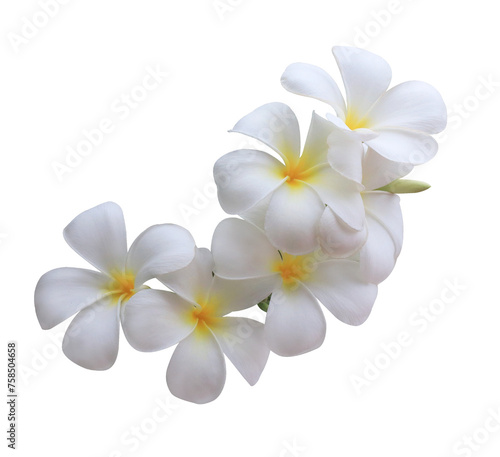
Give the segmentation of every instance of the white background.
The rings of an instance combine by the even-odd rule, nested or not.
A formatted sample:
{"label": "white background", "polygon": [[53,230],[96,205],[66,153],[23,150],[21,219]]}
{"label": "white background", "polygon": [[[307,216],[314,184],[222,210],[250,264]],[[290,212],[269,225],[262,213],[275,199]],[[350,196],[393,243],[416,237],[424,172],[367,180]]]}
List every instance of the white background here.
{"label": "white background", "polygon": [[[18,455],[89,456],[320,456],[365,457],[375,455],[406,457],[468,455],[495,456],[500,452],[500,432],[493,418],[500,407],[500,311],[498,297],[498,146],[500,83],[498,15],[493,1],[467,2],[423,0],[306,1],[222,0],[229,7],[218,14],[212,0],[172,1],[150,0],[66,1],[45,25],[29,31],[34,35],[15,45],[15,35],[22,36],[25,20],[43,22],[40,3],[34,0],[2,1],[0,17],[0,107],[1,195],[0,230],[2,338],[18,341]],[[449,109],[450,122],[436,158],[410,175],[433,185],[426,193],[402,196],[406,240],[395,271],[381,286],[372,315],[362,327],[349,327],[327,315],[328,333],[322,348],[294,359],[272,355],[258,384],[250,388],[229,362],[226,388],[216,401],[199,407],[170,396],[164,378],[171,350],[148,355],[132,350],[123,338],[117,362],[108,372],[89,372],[64,358],[59,340],[69,322],[42,332],[34,314],[33,291],[41,274],[59,266],[87,266],[64,242],[61,230],[80,212],[110,199],[123,206],[130,242],[149,225],[166,222],[182,224],[193,233],[199,246],[209,247],[213,229],[225,216],[214,197],[211,171],[216,158],[245,144],[244,138],[227,132],[237,120],[258,106],[271,101],[287,102],[296,112],[305,133],[313,109],[325,115],[328,106],[290,94],[280,87],[279,77],[287,65],[298,60],[319,65],[340,79],[330,49],[334,44],[357,44],[386,58],[393,69],[393,84],[412,79],[424,80],[439,89]],[[59,180],[53,169],[54,162],[65,162],[68,147],[75,147],[85,138],[82,131],[94,129],[108,117],[115,130]],[[127,114],[115,112],[122,94],[137,91],[148,69],[159,66],[170,74]],[[387,358],[381,345],[396,341],[403,331],[411,343]],[[352,382],[367,375],[371,378],[359,389]],[[455,294],[446,284],[461,284]],[[2,431],[7,429],[6,415],[2,414]],[[444,291],[448,303],[439,302]]]}

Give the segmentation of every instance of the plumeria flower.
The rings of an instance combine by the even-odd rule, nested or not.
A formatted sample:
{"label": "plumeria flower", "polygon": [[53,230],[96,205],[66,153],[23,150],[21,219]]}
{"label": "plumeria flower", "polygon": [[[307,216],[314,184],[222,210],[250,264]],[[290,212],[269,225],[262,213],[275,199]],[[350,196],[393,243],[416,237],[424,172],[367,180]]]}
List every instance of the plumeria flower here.
{"label": "plumeria flower", "polygon": [[157,278],[176,293],[149,289],[130,299],[124,311],[123,327],[125,335],[132,346],[141,351],[157,351],[177,344],[168,366],[166,378],[170,391],[179,398],[196,403],[207,403],[218,397],[225,383],[226,373],[224,353],[251,386],[257,382],[268,359],[269,351],[265,341],[262,323],[243,317],[225,316],[231,312],[241,310],[254,305],[264,298],[266,292],[256,286],[264,281],[246,280],[238,281],[223,279],[213,275],[213,258],[208,249],[197,249],[195,258],[191,264],[183,269]]}
{"label": "plumeria flower", "polygon": [[[438,133],[445,128],[447,115],[446,108],[441,96],[431,85],[420,81],[408,81],[395,86],[388,90],[392,74],[388,63],[380,57],[368,51],[353,47],[336,46],[332,49],[344,82],[346,98],[345,102],[337,85],[330,75],[320,68],[310,64],[298,63],[289,65],[281,77],[282,85],[288,90],[297,94],[312,97],[327,103],[333,108],[337,116],[327,116],[338,127],[329,138],[330,147],[328,157],[333,168],[354,181],[361,182],[363,174],[362,163],[366,145],[388,160],[396,163],[392,165],[394,172],[411,171],[411,166],[426,162],[436,154],[438,147],[437,142],[429,135]],[[398,167],[397,163],[407,163],[409,167]]]}
{"label": "plumeria flower", "polygon": [[212,241],[212,250],[214,258],[216,274],[224,278],[245,279],[253,279],[260,282],[258,288],[271,297],[265,323],[265,334],[268,345],[273,352],[283,356],[298,355],[315,349],[321,345],[325,337],[326,325],[323,313],[318,304],[318,300],[341,321],[353,325],[358,325],[364,322],[370,313],[377,294],[377,286],[364,280],[358,262],[350,259],[333,259],[327,256],[320,250],[304,255],[294,255],[277,250],[269,241],[262,230],[249,222],[239,219],[230,218],[222,221],[215,230]]}
{"label": "plumeria flower", "polygon": [[356,251],[364,241],[364,210],[360,192],[364,187],[344,177],[330,166],[327,159],[328,138],[335,126],[330,122],[313,113],[312,120],[302,154],[300,154],[300,136],[297,118],[289,107],[281,103],[269,103],[257,109],[240,120],[232,130],[257,139],[277,152],[281,161],[263,151],[244,149],[228,153],[217,161],[214,168],[214,175],[221,207],[229,214],[237,214],[252,221],[259,219],[271,243],[277,248],[294,255],[301,255],[314,251],[318,246],[318,225],[327,205],[346,229],[359,235],[354,245],[336,244],[343,252],[338,253],[340,257],[347,256]]}
{"label": "plumeria flower", "polygon": [[62,345],[64,354],[74,362],[88,369],[103,370],[110,368],[114,363],[118,353],[120,318],[121,313],[131,297],[139,297],[146,281],[159,275],[181,269],[191,262],[195,253],[195,243],[189,232],[180,226],[169,224],[155,225],[142,232],[127,251],[125,222],[121,208],[116,203],[108,202],[81,213],[64,229],[64,237],[70,247],[100,271],[75,268],[57,268],[46,273],[40,278],[35,291],[35,310],[42,329],[49,329],[77,313],[66,331]]}

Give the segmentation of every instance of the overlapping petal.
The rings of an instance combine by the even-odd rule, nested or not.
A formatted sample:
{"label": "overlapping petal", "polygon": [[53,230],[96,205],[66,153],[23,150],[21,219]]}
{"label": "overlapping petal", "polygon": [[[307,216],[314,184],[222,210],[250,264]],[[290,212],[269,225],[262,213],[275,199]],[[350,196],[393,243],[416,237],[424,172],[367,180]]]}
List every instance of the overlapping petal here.
{"label": "overlapping petal", "polygon": [[186,299],[195,303],[200,300],[205,300],[212,285],[214,264],[211,252],[205,248],[196,248],[194,259],[191,263],[182,269],[165,275],[157,276],[160,281],[175,292]]}
{"label": "overlapping petal", "polygon": [[211,327],[221,348],[225,354],[250,385],[254,385],[259,379],[269,357],[269,349],[266,342],[264,332],[264,324],[251,319],[240,317],[227,317]]}
{"label": "overlapping petal", "polygon": [[228,313],[241,310],[252,307],[269,296],[279,283],[279,279],[276,274],[257,278],[239,279],[225,279],[215,275],[212,287],[209,296],[209,302],[217,305],[214,311],[214,315],[219,316],[223,316]]}
{"label": "overlapping petal", "polygon": [[85,368],[95,370],[107,370],[114,364],[117,356],[119,343],[119,306],[113,303],[110,297],[106,297],[81,310],[72,321],[65,334],[62,345],[64,354],[75,363]]}
{"label": "overlapping petal", "polygon": [[369,192],[364,195],[364,199],[366,207],[367,217],[368,237],[366,242],[360,252],[360,262],[363,275],[366,280],[371,282],[377,284],[385,280],[392,271],[401,250],[403,237],[403,224],[398,195],[382,192]]}
{"label": "overlapping petal", "polygon": [[313,295],[303,286],[298,283],[291,288],[283,287],[273,293],[266,317],[265,330],[266,339],[271,350],[280,356],[293,356],[302,354],[316,349],[323,343],[326,332],[326,322],[322,311]]}
{"label": "overlapping petal", "polygon": [[258,202],[252,207],[247,210],[240,213],[240,215],[243,219],[264,230],[265,226],[265,217],[269,207],[270,202],[272,197],[272,193],[267,196]]}
{"label": "overlapping petal", "polygon": [[174,224],[161,224],[150,227],[140,234],[131,246],[127,256],[126,269],[135,272],[135,282],[139,285],[152,278],[181,269],[187,265],[193,260],[195,252],[195,243],[191,234],[184,228]]}
{"label": "overlapping petal", "polygon": [[356,253],[362,247],[366,240],[367,236],[366,223],[361,230],[355,230],[342,221],[331,209],[327,207],[324,212],[320,220],[319,233],[320,245],[323,251],[335,258],[346,258]]}
{"label": "overlapping petal", "polygon": [[245,278],[260,277],[268,275],[273,265],[280,260],[279,252],[269,241],[263,232],[253,225],[243,220],[233,218],[229,218],[220,222],[214,232],[212,239],[212,252],[215,264],[215,271],[220,277],[235,278]]}
{"label": "overlapping petal", "polygon": [[385,93],[371,110],[369,114],[371,129],[403,128],[433,134],[441,132],[446,127],[447,113],[446,106],[439,92],[432,86],[424,82],[418,81],[408,81],[395,86]]}
{"label": "overlapping petal", "polygon": [[367,192],[363,194],[363,199],[365,206],[366,212],[372,216],[377,218],[390,233],[394,243],[397,256],[401,251],[403,240],[403,221],[400,204],[400,196],[387,192],[377,191],[375,192]]}
{"label": "overlapping petal", "polygon": [[305,63],[295,63],[288,66],[281,77],[281,82],[284,88],[293,93],[314,98],[329,104],[336,112],[338,116],[345,118],[346,109],[344,100],[338,86],[331,76],[324,70],[316,66]]}
{"label": "overlapping petal", "polygon": [[364,154],[364,148],[362,143],[359,138],[350,131],[343,130],[337,127],[328,137],[328,160],[333,169],[346,178],[358,183],[362,183],[363,169],[362,167]]}
{"label": "overlapping petal", "polygon": [[238,214],[252,207],[278,187],[286,179],[283,173],[284,165],[270,155],[262,151],[245,149],[231,152],[218,159],[214,167],[214,176],[218,191],[218,196],[221,207],[229,214]]}
{"label": "overlapping petal", "polygon": [[94,303],[105,295],[105,288],[110,279],[107,275],[91,270],[64,267],[49,271],[42,276],[38,282],[35,291],[35,310],[40,326],[44,329],[49,329],[62,322],[85,307]]}
{"label": "overlapping petal", "polygon": [[133,296],[127,303],[122,312],[122,324],[125,336],[132,347],[138,350],[147,352],[160,350],[172,346],[186,337],[193,331],[197,321],[192,314],[194,304],[183,299],[178,295],[171,292],[150,289],[141,291]]}
{"label": "overlapping petal", "polygon": [[289,185],[283,185],[274,192],[269,205],[265,221],[265,231],[271,243],[279,249],[292,254],[303,254],[313,251],[318,245],[317,230],[319,221],[324,209],[324,205],[317,192],[305,184],[299,181]]}
{"label": "overlapping petal", "polygon": [[352,228],[356,230],[362,230],[364,223],[364,208],[360,193],[362,186],[350,180],[346,179],[329,166],[322,166],[317,169],[314,174],[309,178],[308,183],[319,195],[322,201],[326,204],[347,224]]}
{"label": "overlapping petal", "polygon": [[408,163],[392,161],[382,156],[372,149],[368,148],[363,159],[363,178],[362,182],[366,190],[374,190],[384,186],[395,180],[405,176],[413,170],[414,165]]}
{"label": "overlapping petal", "polygon": [[274,102],[263,105],[244,117],[235,125],[231,131],[244,134],[258,140],[267,145],[277,152],[283,159],[286,164],[290,163],[294,163],[298,160],[300,152],[300,133],[298,121],[294,113],[287,105],[278,102]]}
{"label": "overlapping petal", "polygon": [[359,48],[347,46],[335,46],[332,50],[342,76],[346,92],[347,112],[346,122],[349,127],[349,118],[360,120],[364,117],[372,106],[387,89],[390,83],[392,75],[391,69],[387,62],[381,57],[370,52]]}
{"label": "overlapping petal", "polygon": [[366,142],[366,144],[388,160],[399,162],[409,163],[415,165],[423,164],[433,158],[437,152],[438,148],[438,144],[435,139],[425,133],[403,129],[381,129],[376,132],[380,134],[377,137]]}
{"label": "overlapping petal", "polygon": [[334,124],[313,112],[312,118],[304,147],[303,152],[300,158],[300,164],[302,169],[306,170],[328,162],[328,138],[334,131],[338,129]]}
{"label": "overlapping petal", "polygon": [[107,202],[85,211],[77,216],[64,230],[63,235],[68,244],[80,255],[99,270],[106,272],[124,269],[127,253],[127,247],[125,223],[123,213],[120,207],[112,202]]}
{"label": "overlapping petal", "polygon": [[305,285],[318,299],[327,308],[342,322],[352,325],[360,325],[366,320],[370,313],[377,294],[377,289],[376,285],[368,283],[361,273],[359,263],[349,260],[331,260],[318,263],[316,269],[312,271]]}
{"label": "overlapping petal", "polygon": [[167,371],[167,384],[171,392],[179,398],[199,404],[207,403],[217,398],[221,393],[225,383],[226,373],[225,360],[220,346],[213,334],[204,324],[200,324],[190,335],[179,343],[173,353]]}

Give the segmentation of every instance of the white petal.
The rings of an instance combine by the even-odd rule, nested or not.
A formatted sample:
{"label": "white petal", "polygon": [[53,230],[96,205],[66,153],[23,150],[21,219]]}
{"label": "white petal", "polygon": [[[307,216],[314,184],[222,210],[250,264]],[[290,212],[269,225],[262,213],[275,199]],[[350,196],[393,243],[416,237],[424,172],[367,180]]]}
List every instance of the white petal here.
{"label": "white petal", "polygon": [[318,264],[316,270],[312,272],[305,285],[323,305],[329,309],[338,319],[345,323],[352,325],[357,325],[361,324],[366,320],[370,313],[377,294],[377,287],[373,284],[368,283],[363,277],[360,271],[359,263],[349,260],[330,260]]}
{"label": "white petal", "polygon": [[363,178],[362,182],[366,190],[373,190],[384,186],[395,180],[405,176],[412,171],[414,167],[412,164],[392,161],[385,158],[369,147],[363,159]]}
{"label": "white petal", "polygon": [[386,279],[392,271],[394,267],[402,246],[403,232],[403,224],[398,195],[383,192],[372,192],[364,194],[364,199],[366,207],[368,234],[367,240],[360,252],[360,261],[363,274],[367,281],[377,284]]}
{"label": "white petal", "polygon": [[390,83],[392,73],[390,67],[386,61],[380,57],[368,51],[359,48],[344,46],[345,47],[335,46],[332,51],[339,67],[343,80],[346,91],[346,97],[348,112],[352,110],[355,112],[358,118],[364,117],[370,108],[387,89]]}
{"label": "white petal", "polygon": [[241,119],[233,128],[231,132],[241,133],[256,139],[267,145],[277,152],[283,159],[285,163],[297,161],[300,153],[300,134],[299,125],[296,117],[292,110],[285,104],[276,102],[263,105]]}
{"label": "white petal", "polygon": [[107,202],[85,211],[76,217],[64,230],[63,234],[66,241],[76,252],[101,271],[108,272],[124,269],[127,252],[127,248],[125,222],[121,208],[113,202]]}
{"label": "white petal", "polygon": [[369,114],[370,126],[375,129],[394,128],[405,128],[432,134],[441,132],[446,127],[447,111],[444,101],[437,90],[429,84],[419,81],[407,81],[392,88],[381,97],[379,101],[375,104]]}
{"label": "white petal", "polygon": [[338,128],[343,129],[349,131],[351,130],[345,123],[342,119],[331,113],[326,113],[325,116],[327,120],[333,124]]}
{"label": "white petal", "polygon": [[136,273],[135,282],[136,287],[142,284],[148,280],[163,274],[178,270],[186,266],[193,260],[195,252],[195,243],[191,234],[184,228],[174,224],[161,224],[150,227],[139,235],[130,248],[127,259],[127,268]]}
{"label": "white petal", "polygon": [[119,341],[119,306],[112,304],[111,299],[103,299],[85,308],[78,313],[72,321],[65,334],[62,345],[63,351],[66,356],[75,363],[85,368],[95,370],[105,370],[111,367],[114,363],[117,357]]}
{"label": "white petal", "polygon": [[223,316],[231,312],[237,311],[251,307],[268,297],[271,293],[280,283],[281,279],[277,273],[257,278],[241,279],[226,279],[215,275],[213,286],[209,295],[209,302],[217,306],[214,311],[217,316]]}
{"label": "white petal", "polygon": [[331,256],[337,258],[345,258],[350,256],[357,252],[362,247],[366,240],[367,236],[366,223],[360,231],[351,228],[340,219],[331,209],[327,207],[324,212],[320,220],[319,232],[320,236],[320,243],[322,250]]}
{"label": "white petal", "polygon": [[263,324],[252,319],[237,317],[226,317],[211,327],[224,353],[247,381],[250,385],[254,385],[259,379],[268,359],[269,351],[265,338]]}
{"label": "white petal", "polygon": [[304,63],[293,63],[286,68],[281,78],[281,82],[284,88],[289,91],[296,94],[315,98],[328,104],[334,109],[339,116],[345,117],[345,103],[342,95],[337,85],[331,76],[324,70],[316,66]]}
{"label": "white petal", "polygon": [[43,329],[49,329],[62,322],[85,307],[95,302],[101,298],[105,292],[104,289],[111,280],[107,275],[94,271],[76,268],[59,268],[45,273],[38,282],[35,291],[35,308],[38,320]]}
{"label": "white petal", "polygon": [[398,255],[401,251],[403,239],[403,221],[400,204],[400,196],[386,192],[376,191],[378,192],[365,192],[363,195],[363,200],[365,205],[366,213],[377,219],[387,230],[391,234],[396,250],[396,255]]}
{"label": "white petal", "polygon": [[300,167],[304,170],[311,168],[320,164],[327,163],[328,143],[328,138],[331,133],[338,128],[332,123],[313,112],[312,118],[305,144],[303,152],[300,158]]}
{"label": "white petal", "polygon": [[328,160],[333,169],[348,179],[361,184],[362,178],[362,162],[364,154],[364,150],[363,143],[355,136],[337,128],[331,134],[328,138]]}
{"label": "white petal", "polygon": [[363,274],[367,281],[373,282],[375,284],[379,284],[387,278],[394,268],[397,259],[394,244],[389,234],[380,223],[369,215],[367,215],[368,232],[369,232],[367,240],[360,252],[360,262]]}
{"label": "white petal", "polygon": [[197,327],[190,335],[179,343],[172,356],[167,371],[167,384],[173,395],[185,400],[200,404],[212,401],[219,396],[224,386],[226,375],[225,361],[221,348],[209,328],[200,329]]}
{"label": "white petal", "polygon": [[240,213],[239,215],[245,220],[251,223],[262,230],[266,229],[265,228],[265,217],[273,194],[271,193],[261,200],[252,207],[247,210]]}
{"label": "white petal", "polygon": [[316,349],[323,343],[326,332],[326,322],[322,311],[313,295],[299,283],[292,288],[284,287],[273,293],[266,317],[265,328],[266,339],[271,350],[280,356],[290,356],[299,355]]}
{"label": "white petal", "polygon": [[125,304],[122,313],[122,324],[125,335],[131,346],[140,351],[148,352],[161,350],[177,343],[189,335],[196,325],[197,321],[193,316],[194,305],[171,292],[150,289],[138,292]]}
{"label": "white petal", "polygon": [[186,299],[195,303],[206,298],[212,285],[213,277],[214,264],[212,255],[208,249],[204,248],[196,248],[195,256],[193,261],[189,265],[182,269],[165,275],[161,275],[157,278],[169,288]]}
{"label": "white petal", "polygon": [[378,133],[368,128],[357,128],[353,130],[348,130],[346,133],[356,139],[362,142],[365,142],[377,137]]}
{"label": "white petal", "polygon": [[316,192],[304,183],[297,182],[293,184],[284,184],[274,192],[266,215],[265,226],[266,234],[273,245],[284,252],[297,255],[312,252],[318,245],[318,228],[319,220],[324,210],[324,205]]}
{"label": "white petal", "polygon": [[221,207],[229,214],[238,214],[252,207],[279,186],[284,180],[284,165],[272,156],[264,152],[256,150],[237,150],[229,153],[218,159],[214,167],[214,176],[218,191],[218,196]]}
{"label": "white petal", "polygon": [[314,174],[308,178],[308,183],[319,195],[323,203],[327,204],[342,220],[352,228],[356,230],[362,230],[364,223],[364,208],[360,193],[362,186],[352,181],[347,179],[334,170],[329,166],[324,166],[317,169]]}
{"label": "white petal", "polygon": [[229,218],[219,223],[214,232],[212,240],[212,252],[215,264],[215,271],[219,276],[229,278],[248,278],[266,276],[271,274],[274,264],[280,260],[279,252],[269,241],[261,230],[248,222],[239,219]]}
{"label": "white petal", "polygon": [[374,149],[374,150],[387,159],[398,162],[403,162],[416,165],[424,163],[433,158],[437,152],[438,146],[436,140],[427,134],[403,129],[385,129],[383,130],[378,130],[379,136],[371,140],[367,141],[367,145]]}

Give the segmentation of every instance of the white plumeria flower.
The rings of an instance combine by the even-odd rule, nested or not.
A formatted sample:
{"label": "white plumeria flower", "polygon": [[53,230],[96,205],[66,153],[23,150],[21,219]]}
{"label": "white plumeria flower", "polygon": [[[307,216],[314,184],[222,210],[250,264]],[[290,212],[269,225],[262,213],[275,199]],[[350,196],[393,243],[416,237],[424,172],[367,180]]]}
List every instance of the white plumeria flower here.
{"label": "white plumeria flower", "polygon": [[348,256],[364,243],[364,211],[360,191],[364,187],[344,177],[330,166],[327,160],[328,137],[336,126],[314,113],[302,154],[300,154],[300,136],[297,118],[289,107],[281,103],[269,103],[257,109],[240,120],[232,130],[257,139],[270,147],[280,155],[281,161],[262,151],[245,149],[230,152],[217,161],[214,168],[214,175],[221,207],[229,214],[236,214],[253,221],[258,217],[270,241],[277,248],[291,254],[298,255],[309,253],[318,247],[318,225],[327,205],[348,229],[359,234],[358,245],[344,247],[339,256]]}
{"label": "white plumeria flower", "polygon": [[[408,81],[395,86],[387,91],[392,75],[390,67],[384,59],[368,51],[353,47],[336,47],[332,49],[344,82],[346,97],[345,101],[337,85],[330,75],[320,68],[310,64],[296,63],[287,67],[281,78],[282,84],[290,92],[315,98],[327,103],[334,109],[338,117],[327,116],[338,127],[330,137],[329,160],[333,168],[354,181],[361,182],[362,177],[363,143],[390,161],[415,165],[426,162],[437,153],[438,143],[429,135],[438,133],[446,127],[447,110],[441,96],[431,85],[420,81]],[[411,171],[411,166],[398,168],[400,172],[404,170]],[[393,164],[394,172],[398,167]],[[393,176],[394,179],[405,175]]]}
{"label": "white plumeria flower", "polygon": [[212,246],[216,274],[222,277],[238,279],[252,278],[260,282],[259,289],[271,296],[265,323],[265,334],[268,345],[273,352],[283,356],[298,355],[315,349],[321,345],[325,337],[326,325],[323,313],[318,304],[318,300],[341,321],[353,325],[358,325],[364,322],[370,313],[377,294],[377,286],[364,280],[360,271],[358,262],[348,259],[333,259],[326,256],[319,250],[306,255],[294,255],[278,251],[269,241],[261,230],[247,221],[236,219],[225,219],[218,225],[213,235]]}
{"label": "white plumeria flower", "polygon": [[127,245],[125,223],[121,208],[116,203],[108,202],[81,213],[64,229],[64,238],[75,251],[100,271],[75,268],[59,268],[48,272],[40,278],[35,291],[35,310],[42,329],[50,329],[78,312],[66,331],[62,345],[65,355],[80,366],[95,370],[105,370],[113,365],[117,357],[119,340],[120,314],[129,299],[144,287],[144,282],[161,274],[172,272],[184,267],[192,261],[195,253],[195,243],[188,230],[173,224],[164,224],[152,226],[140,234],[127,252]]}
{"label": "white plumeria flower", "polygon": [[247,280],[238,281],[222,279],[213,275],[213,260],[209,249],[197,249],[194,261],[182,270],[159,277],[161,281],[177,293],[149,289],[130,299],[124,311],[123,327],[125,335],[132,346],[141,351],[157,351],[179,343],[174,351],[167,370],[167,383],[171,392],[179,398],[196,403],[207,403],[218,397],[225,383],[226,373],[224,353],[250,384],[254,385],[258,380],[268,359],[269,351],[265,341],[262,323],[243,317],[229,317],[225,314],[251,307],[265,298],[265,293],[258,286],[263,281]]}

